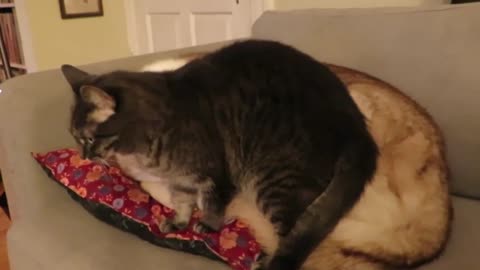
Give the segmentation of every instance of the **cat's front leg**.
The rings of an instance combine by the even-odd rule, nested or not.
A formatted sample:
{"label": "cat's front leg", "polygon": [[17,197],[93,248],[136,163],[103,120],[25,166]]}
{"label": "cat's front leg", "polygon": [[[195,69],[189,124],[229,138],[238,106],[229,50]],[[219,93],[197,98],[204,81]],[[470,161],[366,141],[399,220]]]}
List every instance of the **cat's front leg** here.
{"label": "cat's front leg", "polygon": [[143,181],[139,183],[143,190],[150,194],[150,196],[163,205],[171,209],[175,209],[172,201],[172,196],[171,191],[167,184],[163,182],[162,182]]}
{"label": "cat's front leg", "polygon": [[205,232],[218,231],[223,226],[225,219],[225,214],[226,208],[231,198],[230,194],[226,194],[224,190],[219,190],[213,183],[209,181],[201,185],[198,192],[197,205],[202,212],[202,218],[200,219],[200,223],[195,226],[194,230],[201,233]]}
{"label": "cat's front leg", "polygon": [[194,230],[195,232],[200,233],[207,233],[211,232],[218,231],[220,230],[224,223],[224,215],[213,212],[204,212],[202,218],[201,218],[199,223],[195,225]]}
{"label": "cat's front leg", "polygon": [[175,211],[175,216],[169,219],[164,220],[159,226],[160,230],[164,233],[185,229],[188,225],[190,221],[195,205],[196,193],[187,192],[185,191],[172,189],[171,192],[171,199],[173,207],[172,207]]}
{"label": "cat's front leg", "polygon": [[163,205],[169,208],[174,210],[176,214],[173,218],[169,219],[163,219],[158,225],[161,232],[166,233],[178,230],[183,229],[188,225],[191,214],[193,209],[192,203],[195,199],[191,197],[191,195],[181,193],[183,192],[174,191],[169,187],[167,183],[161,182],[156,182],[144,181],[140,183],[142,189],[149,193],[151,197]]}

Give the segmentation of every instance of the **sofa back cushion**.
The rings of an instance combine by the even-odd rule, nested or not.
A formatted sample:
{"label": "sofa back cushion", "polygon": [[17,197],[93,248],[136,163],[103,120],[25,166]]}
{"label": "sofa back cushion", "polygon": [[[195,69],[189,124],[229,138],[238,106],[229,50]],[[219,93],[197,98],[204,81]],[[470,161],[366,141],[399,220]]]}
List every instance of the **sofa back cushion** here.
{"label": "sofa back cushion", "polygon": [[275,11],[265,13],[255,24],[253,30],[253,38],[277,40],[292,45],[322,61],[350,67],[373,75],[394,85],[416,100],[430,112],[443,131],[446,139],[448,159],[452,175],[453,190],[457,194],[480,198],[480,147],[480,4],[468,4],[464,5],[443,5],[425,8],[336,9],[318,9],[283,12]]}

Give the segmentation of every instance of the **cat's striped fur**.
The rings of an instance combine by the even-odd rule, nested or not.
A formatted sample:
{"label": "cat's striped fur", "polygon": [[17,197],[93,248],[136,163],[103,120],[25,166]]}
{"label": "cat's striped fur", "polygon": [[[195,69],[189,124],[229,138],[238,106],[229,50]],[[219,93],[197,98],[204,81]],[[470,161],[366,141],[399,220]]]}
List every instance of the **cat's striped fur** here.
{"label": "cat's striped fur", "polygon": [[[375,270],[415,266],[433,259],[442,251],[447,241],[453,215],[449,195],[448,171],[441,132],[426,111],[408,97],[386,83],[360,72],[329,64],[330,69],[336,73],[347,87],[354,100],[368,120],[369,129],[373,135],[380,151],[376,174],[359,201],[348,215],[342,218],[334,230],[311,254],[302,267],[306,270]],[[267,254],[273,254],[278,246],[278,238],[271,223],[251,202],[247,195],[236,196],[227,209],[227,217],[240,218],[249,225]],[[146,66],[142,70],[161,71],[165,68],[172,70],[179,68],[191,60],[191,56],[181,56],[166,61],[160,60]],[[162,195],[152,189],[151,193],[161,199]]]}
{"label": "cat's striped fur", "polygon": [[90,75],[70,66],[63,66],[64,73],[76,93],[76,102],[72,116],[72,132],[83,146],[85,155],[90,158],[99,157],[117,163],[125,173],[141,181],[154,182],[168,188],[172,205],[176,212],[175,217],[162,223],[161,229],[168,231],[186,226],[195,205],[204,211],[201,223],[216,230],[224,221],[225,209],[235,197],[246,196],[272,224],[281,242],[270,260],[264,260],[268,270],[298,269],[310,253],[360,197],[376,166],[377,148],[366,126],[363,116],[341,82],[329,69],[312,58],[290,47],[276,42],[251,40],[236,43],[194,60],[174,71],[158,73],[115,72],[98,76]]}

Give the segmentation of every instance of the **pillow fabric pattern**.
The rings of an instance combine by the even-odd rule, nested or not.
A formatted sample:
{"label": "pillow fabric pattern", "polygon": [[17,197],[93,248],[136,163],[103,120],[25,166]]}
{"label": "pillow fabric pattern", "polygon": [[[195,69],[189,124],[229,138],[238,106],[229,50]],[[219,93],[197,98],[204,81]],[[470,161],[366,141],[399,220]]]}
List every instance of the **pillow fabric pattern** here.
{"label": "pillow fabric pattern", "polygon": [[174,211],[160,204],[141,189],[138,183],[123,175],[119,169],[90,161],[81,159],[77,151],[73,149],[63,149],[40,154],[36,153],[32,155],[53,180],[65,187],[72,198],[83,206],[86,210],[99,219],[124,231],[132,233],[145,240],[156,245],[204,256],[227,263],[235,270],[250,270],[261,255],[261,248],[249,231],[247,225],[238,220],[228,220],[219,232],[199,234],[192,230],[193,226],[199,219],[202,214],[198,211],[194,213],[187,229],[173,233],[160,233],[158,226],[159,222],[174,215]]}

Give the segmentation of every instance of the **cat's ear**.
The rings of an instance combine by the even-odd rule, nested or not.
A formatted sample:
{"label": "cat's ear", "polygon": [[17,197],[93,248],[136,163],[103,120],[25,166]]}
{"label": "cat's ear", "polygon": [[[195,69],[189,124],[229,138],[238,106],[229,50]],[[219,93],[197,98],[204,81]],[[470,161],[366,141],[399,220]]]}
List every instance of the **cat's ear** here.
{"label": "cat's ear", "polygon": [[97,87],[89,85],[84,85],[79,89],[79,93],[81,97],[84,101],[94,105],[97,109],[104,110],[114,111],[116,104],[115,99],[103,90]]}
{"label": "cat's ear", "polygon": [[74,92],[77,94],[82,84],[84,84],[91,75],[86,72],[79,69],[73,66],[69,65],[61,65],[61,70],[64,76],[68,82],[71,86]]}

